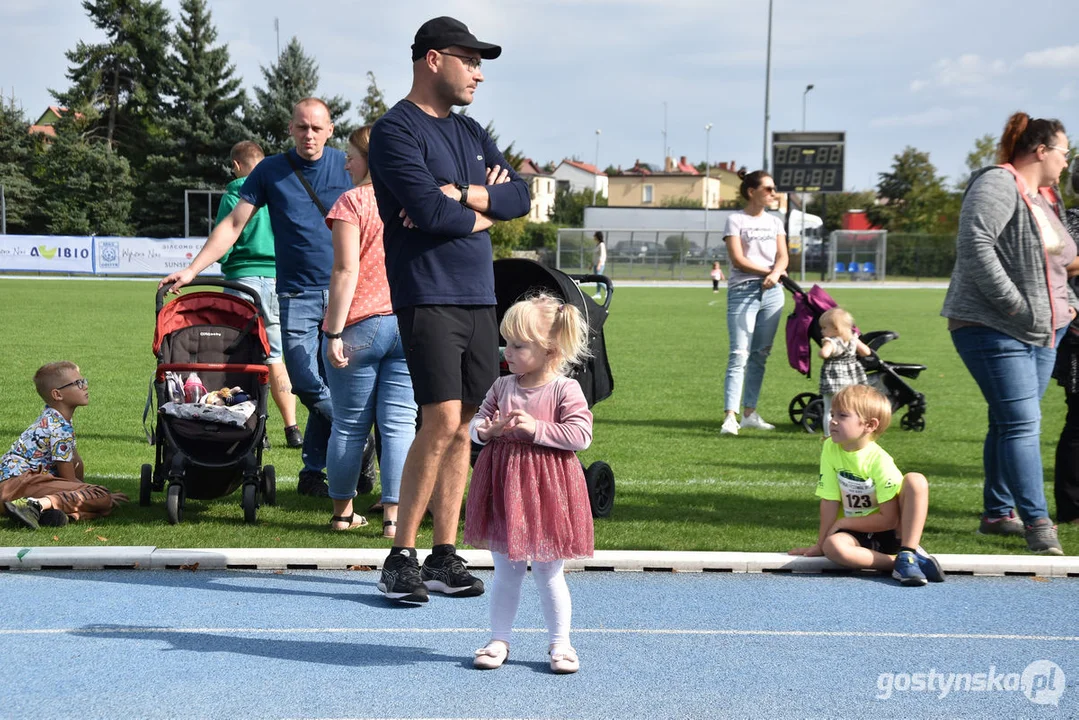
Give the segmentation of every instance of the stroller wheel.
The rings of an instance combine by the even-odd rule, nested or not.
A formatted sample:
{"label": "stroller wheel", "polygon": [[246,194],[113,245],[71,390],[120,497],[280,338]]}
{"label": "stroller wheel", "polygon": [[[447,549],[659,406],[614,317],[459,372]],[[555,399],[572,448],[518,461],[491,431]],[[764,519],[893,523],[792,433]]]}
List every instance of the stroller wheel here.
{"label": "stroller wheel", "polygon": [[809,392],[803,392],[795,396],[791,401],[788,409],[791,422],[797,425],[802,424],[803,416],[807,405],[815,399],[819,399],[819,395]]}
{"label": "stroller wheel", "polygon": [[901,418],[901,426],[903,429],[918,432],[924,431],[926,424],[925,419],[923,415],[909,412]]}
{"label": "stroller wheel", "polygon": [[183,516],[184,493],[182,484],[177,483],[169,484],[166,500],[166,510],[169,523],[174,525],[182,522]]}
{"label": "stroller wheel", "polygon": [[272,506],[276,505],[276,475],[274,466],[268,465],[263,467],[262,478],[262,493],[265,504]]}
{"label": "stroller wheel", "polygon": [[585,471],[585,478],[593,517],[598,518],[609,517],[613,508],[615,493],[614,472],[606,462],[598,461],[591,464]]}
{"label": "stroller wheel", "polygon": [[824,417],[824,406],[823,399],[818,396],[805,406],[800,423],[807,433],[814,434],[821,432],[823,427]]}
{"label": "stroller wheel", "polygon": [[151,464],[143,464],[141,470],[139,500],[139,505],[143,507],[148,507],[151,503],[152,482],[153,468]]}
{"label": "stroller wheel", "polygon": [[256,521],[257,505],[257,485],[251,481],[243,485],[242,505],[244,513],[244,519],[246,524],[254,524]]}

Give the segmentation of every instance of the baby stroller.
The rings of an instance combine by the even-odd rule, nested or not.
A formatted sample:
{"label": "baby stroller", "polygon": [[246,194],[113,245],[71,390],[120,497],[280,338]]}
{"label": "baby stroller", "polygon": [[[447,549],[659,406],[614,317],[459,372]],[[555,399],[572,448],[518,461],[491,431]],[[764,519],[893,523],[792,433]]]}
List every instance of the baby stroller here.
{"label": "baby stroller", "polygon": [[[885,344],[900,337],[896,332],[884,330],[861,334],[860,339],[874,352],[869,356],[859,358],[869,382],[889,399],[894,413],[904,407],[908,408],[900,422],[901,428],[920,432],[925,429],[926,396],[910,386],[903,378],[915,379],[927,368],[920,364],[888,362],[879,357],[878,350]],[[791,367],[810,378],[812,350],[810,339],[819,346],[822,340],[819,319],[824,312],[838,304],[817,284],[807,292],[789,277],[782,277],[782,283],[793,296],[795,303],[794,311],[788,316],[786,331],[788,358]],[[824,408],[822,397],[818,393],[804,392],[793,397],[788,408],[791,421],[802,426],[807,432],[816,433],[822,429]]]}
{"label": "baby stroller", "polygon": [[[269,349],[257,292],[231,281],[197,277],[189,286],[215,286],[237,290],[251,297],[252,301],[216,291],[186,293],[165,304],[165,294],[172,284],[161,287],[156,294],[156,323],[153,349],[158,363],[152,383],[151,395],[156,394],[158,409],[156,428],[151,428],[150,440],[157,450],[154,465],[142,465],[139,504],[149,506],[152,492],[166,490],[166,512],[170,524],[181,523],[186,499],[211,499],[229,495],[242,485],[242,506],[246,523],[254,523],[259,504],[276,504],[276,479],[273,465],[261,466],[269,371],[265,364]],[[174,398],[166,373],[184,376],[195,371],[207,389],[240,387],[254,404],[254,410],[242,427],[166,414],[162,408]],[[147,414],[153,399],[147,399]]]}
{"label": "baby stroller", "polygon": [[[569,275],[530,260],[513,258],[494,261],[494,270],[497,318],[499,323],[510,306],[529,293],[545,292],[574,305],[585,316],[589,329],[589,349],[592,355],[583,365],[573,369],[569,376],[578,381],[589,407],[609,397],[613,391],[613,379],[606,352],[603,329],[613,294],[613,286],[610,279],[602,275]],[[614,472],[606,462],[597,461],[583,468],[593,517],[608,517],[612,511],[615,495]],[[579,287],[585,283],[605,284],[606,292],[602,306]],[[481,447],[473,444],[472,459],[473,465]],[[509,374],[508,366],[502,361],[501,374]]]}

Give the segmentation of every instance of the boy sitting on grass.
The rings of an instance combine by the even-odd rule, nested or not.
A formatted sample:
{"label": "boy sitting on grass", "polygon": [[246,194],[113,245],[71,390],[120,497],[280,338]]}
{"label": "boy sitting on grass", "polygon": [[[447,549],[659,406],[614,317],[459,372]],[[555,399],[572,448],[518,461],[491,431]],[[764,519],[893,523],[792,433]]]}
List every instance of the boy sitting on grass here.
{"label": "boy sitting on grass", "polygon": [[833,397],[829,439],[825,439],[820,462],[820,474],[816,494],[820,499],[820,528],[817,542],[813,547],[792,549],[789,554],[811,557],[823,555],[835,563],[850,568],[889,571],[903,586],[922,586],[928,581],[944,582],[944,574],[938,562],[919,546],[928,510],[928,486],[926,478],[918,473],[901,474],[890,455],[874,441],[890,426],[891,408],[888,399],[875,389],[864,385],[853,385],[842,389]]}
{"label": "boy sitting on grass", "polygon": [[75,408],[89,404],[88,383],[74,363],[63,361],[41,366],[33,378],[38,393],[47,405],[35,423],[29,427],[0,459],[0,501],[6,514],[22,525],[35,529],[41,526],[64,526],[71,520],[88,519],[108,515],[117,504],[129,500],[123,493],[112,493],[105,487],[84,483],[84,465],[78,453],[71,419]]}

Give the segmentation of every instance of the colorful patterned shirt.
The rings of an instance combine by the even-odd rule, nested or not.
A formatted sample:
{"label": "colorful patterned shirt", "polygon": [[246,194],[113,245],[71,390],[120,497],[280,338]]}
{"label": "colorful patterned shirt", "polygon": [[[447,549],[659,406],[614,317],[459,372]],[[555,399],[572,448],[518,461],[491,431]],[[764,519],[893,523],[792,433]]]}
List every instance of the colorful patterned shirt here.
{"label": "colorful patterned shirt", "polygon": [[9,451],[0,458],[0,482],[27,473],[56,474],[56,462],[72,462],[76,448],[76,441],[72,424],[56,410],[50,407],[46,407],[40,417],[18,438]]}
{"label": "colorful patterned shirt", "polygon": [[365,184],[353,188],[340,196],[326,217],[326,225],[332,229],[334,221],[340,221],[356,226],[359,231],[359,265],[356,286],[345,325],[348,326],[374,315],[388,315],[393,313],[386,271],[383,238],[383,223],[379,215],[372,184]]}

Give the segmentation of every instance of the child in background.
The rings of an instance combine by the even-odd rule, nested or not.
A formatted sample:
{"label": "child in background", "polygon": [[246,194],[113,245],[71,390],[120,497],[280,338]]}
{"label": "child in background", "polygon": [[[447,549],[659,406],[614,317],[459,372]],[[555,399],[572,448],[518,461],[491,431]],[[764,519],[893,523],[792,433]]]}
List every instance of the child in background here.
{"label": "child in background", "polygon": [[712,280],[713,290],[714,294],[719,292],[719,282],[725,279],[724,278],[719,261],[714,261],[710,275]]}
{"label": "child in background", "polygon": [[5,513],[22,525],[35,529],[42,525],[63,526],[71,520],[90,519],[109,514],[115,506],[129,499],[123,493],[112,493],[105,487],[84,483],[84,464],[78,452],[71,420],[75,409],[89,404],[88,383],[74,363],[63,361],[44,365],[37,371],[33,379],[38,393],[47,406],[35,423],[29,427],[0,459],[0,497]]}
{"label": "child in background", "polygon": [[919,546],[928,511],[928,484],[924,475],[899,471],[890,455],[874,442],[890,425],[891,407],[887,398],[873,387],[853,385],[840,390],[834,398],[830,437],[825,439],[820,462],[820,473],[816,494],[820,499],[820,523],[817,543],[813,546],[792,549],[789,554],[811,557],[823,555],[837,564],[851,568],[889,571],[903,586],[922,586],[928,581],[944,582],[944,574],[938,562]]}
{"label": "child in background", "polygon": [[822,314],[819,322],[823,338],[819,354],[823,361],[820,373],[820,392],[823,398],[824,409],[822,426],[825,437],[829,435],[832,401],[835,394],[843,388],[852,385],[867,385],[867,376],[857,357],[872,355],[871,349],[859,340],[853,330],[854,322],[850,312],[835,306]]}
{"label": "child in background", "polygon": [[470,425],[472,440],[486,444],[475,465],[467,501],[464,542],[492,551],[495,568],[491,599],[492,640],[474,654],[474,668],[495,670],[508,658],[511,632],[529,559],[540,598],[549,636],[550,669],[559,675],[578,671],[578,656],[570,644],[571,601],[563,570],[564,559],[593,556],[594,546],[591,510],[583,472],[575,452],[588,448],[592,438],[592,416],[579,384],[564,374],[588,355],[586,323],[576,307],[543,294],[516,303],[507,310],[499,330],[508,343],[504,355],[511,374],[497,379]]}

